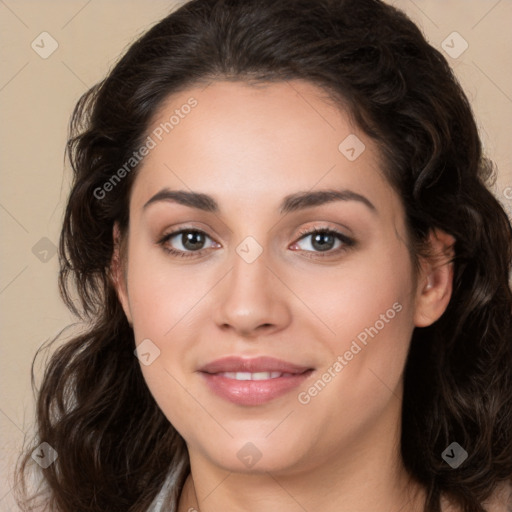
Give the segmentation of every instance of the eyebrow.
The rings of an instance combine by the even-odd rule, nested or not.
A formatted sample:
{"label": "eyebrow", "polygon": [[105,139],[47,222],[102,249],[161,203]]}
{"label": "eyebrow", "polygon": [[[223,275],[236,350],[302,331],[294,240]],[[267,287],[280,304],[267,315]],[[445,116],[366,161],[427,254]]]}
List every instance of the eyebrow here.
{"label": "eyebrow", "polygon": [[[334,189],[328,189],[324,190],[299,192],[284,197],[280,207],[280,213],[283,215],[296,211],[336,201],[355,201],[363,204],[371,211],[378,214],[377,209],[371,201],[362,195],[347,189],[338,190]],[[171,202],[213,213],[219,213],[220,209],[218,204],[214,198],[206,194],[202,193],[180,190],[171,190],[165,187],[149,199],[143,206],[143,210],[152,204],[159,202]]]}

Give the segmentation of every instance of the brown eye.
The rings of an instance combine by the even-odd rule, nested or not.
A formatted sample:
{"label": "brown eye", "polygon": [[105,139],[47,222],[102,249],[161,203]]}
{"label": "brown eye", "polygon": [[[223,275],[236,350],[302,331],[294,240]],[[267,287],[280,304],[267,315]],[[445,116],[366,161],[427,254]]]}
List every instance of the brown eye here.
{"label": "brown eye", "polygon": [[205,233],[199,230],[191,229],[183,229],[165,235],[158,242],[158,244],[162,245],[165,251],[171,254],[184,257],[194,256],[203,252],[202,251],[209,247],[204,247],[208,238],[212,243],[212,247],[219,247],[220,245],[215,242]]}
{"label": "brown eye", "polygon": [[[312,230],[301,232],[301,237],[294,245],[298,246],[299,249],[309,252],[330,252],[334,253],[352,246],[356,243],[350,238],[335,230],[331,229],[316,228]],[[306,243],[301,241],[309,241]]]}
{"label": "brown eye", "polygon": [[205,241],[205,234],[197,231],[182,231],[181,234],[180,242],[186,250],[194,251],[202,249],[204,245]]}

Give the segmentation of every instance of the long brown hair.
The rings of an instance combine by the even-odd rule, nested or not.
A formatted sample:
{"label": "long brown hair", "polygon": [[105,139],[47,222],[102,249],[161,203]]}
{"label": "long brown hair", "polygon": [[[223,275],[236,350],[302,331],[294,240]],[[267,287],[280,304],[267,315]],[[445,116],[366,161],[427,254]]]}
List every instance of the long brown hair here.
{"label": "long brown hair", "polygon": [[[429,230],[437,227],[456,238],[453,294],[445,314],[430,327],[415,329],[405,370],[401,449],[405,467],[427,490],[426,512],[439,512],[441,495],[448,495],[466,512],[478,512],[499,483],[512,479],[512,295],[508,281],[512,259],[512,228],[505,212],[487,188],[493,176],[493,164],[485,158],[470,105],[444,57],[426,41],[418,28],[398,9],[377,0],[191,0],[158,23],[132,45],[106,78],[81,97],[73,113],[67,150],[74,175],[60,240],[60,287],[64,301],[85,323],[85,331],[58,347],[49,361],[38,393],[36,438],[20,460],[18,475],[22,494],[32,465],[29,453],[42,441],[49,443],[58,453],[58,459],[42,472],[42,488],[50,509],[65,512],[146,511],[170,474],[169,501],[175,502],[190,468],[185,442],[157,406],[146,385],[134,353],[134,335],[118,301],[109,267],[113,252],[112,228],[116,220],[126,234],[130,192],[137,166],[107,194],[99,200],[97,190],[115,174],[147,137],[148,124],[168,95],[217,79],[251,82],[275,82],[302,78],[323,88],[335,102],[347,108],[360,127],[379,144],[387,177],[402,198],[414,254],[420,256]],[[467,450],[468,458],[457,470],[450,467],[440,455],[454,440]]]}

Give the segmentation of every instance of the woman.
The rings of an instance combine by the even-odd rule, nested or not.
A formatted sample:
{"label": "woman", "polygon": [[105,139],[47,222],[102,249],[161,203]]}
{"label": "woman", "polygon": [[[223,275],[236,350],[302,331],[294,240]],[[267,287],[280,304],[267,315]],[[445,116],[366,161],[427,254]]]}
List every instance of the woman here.
{"label": "woman", "polygon": [[[486,187],[493,167],[484,157],[470,106],[446,61],[402,12],[377,0],[192,0],[164,19],[133,44],[106,79],[83,96],[74,111],[68,151],[75,176],[65,216],[60,245],[62,294],[70,309],[89,322],[87,330],[58,349],[47,367],[37,404],[38,434],[19,471],[23,478],[35,449],[56,454],[42,474],[40,501],[51,511],[124,511],[313,510],[506,511],[512,476],[512,297],[508,280],[512,258],[512,231],[507,215]],[[74,302],[70,284],[75,285],[80,303]]]}

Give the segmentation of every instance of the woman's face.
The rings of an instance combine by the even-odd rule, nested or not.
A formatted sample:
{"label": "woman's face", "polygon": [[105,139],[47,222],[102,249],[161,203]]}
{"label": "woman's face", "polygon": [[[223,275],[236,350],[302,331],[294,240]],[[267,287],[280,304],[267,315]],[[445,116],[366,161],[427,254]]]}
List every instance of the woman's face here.
{"label": "woman's face", "polygon": [[241,83],[215,82],[204,88],[192,88],[169,99],[152,124],[146,140],[147,152],[132,189],[125,280],[118,290],[126,313],[132,323],[144,378],[164,414],[186,440],[193,463],[200,461],[231,471],[296,472],[336,460],[341,464],[348,455],[388,447],[390,439],[398,440],[403,370],[413,328],[423,319],[418,291],[407,246],[404,213],[400,199],[382,175],[375,145],[344,114],[321,99],[321,91],[307,82],[295,81],[255,87]]}

